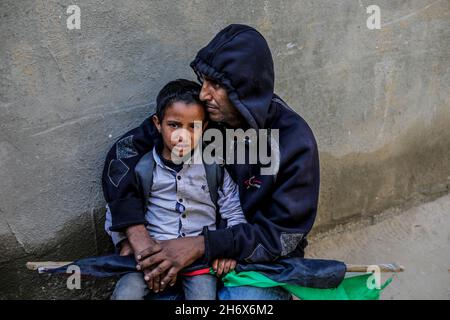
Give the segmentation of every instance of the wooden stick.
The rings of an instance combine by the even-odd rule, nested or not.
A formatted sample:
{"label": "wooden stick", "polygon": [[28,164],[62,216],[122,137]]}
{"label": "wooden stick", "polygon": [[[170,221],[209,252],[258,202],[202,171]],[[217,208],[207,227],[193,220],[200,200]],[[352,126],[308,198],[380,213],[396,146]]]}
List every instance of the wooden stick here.
{"label": "wooden stick", "polygon": [[[370,268],[378,267],[381,270],[379,271],[384,273],[399,272],[403,272],[405,267],[395,264],[389,264],[367,265],[362,265],[346,264],[347,272],[363,273],[367,273],[369,269],[374,270]],[[27,269],[32,270],[39,270],[39,268],[54,269],[66,265],[73,263],[69,261],[62,262],[46,261],[44,262],[27,262],[26,265]]]}
{"label": "wooden stick", "polygon": [[63,262],[56,262],[50,261],[46,261],[44,262],[27,262],[26,265],[27,269],[32,270],[37,270],[40,268],[54,269],[65,265],[67,265],[73,263],[69,261]]}
{"label": "wooden stick", "polygon": [[370,270],[374,270],[374,268],[378,267],[380,271],[380,272],[385,273],[400,272],[404,272],[404,267],[400,265],[394,263],[392,264],[388,264],[368,265],[359,265],[347,264],[347,272],[354,272],[367,273],[369,269]]}

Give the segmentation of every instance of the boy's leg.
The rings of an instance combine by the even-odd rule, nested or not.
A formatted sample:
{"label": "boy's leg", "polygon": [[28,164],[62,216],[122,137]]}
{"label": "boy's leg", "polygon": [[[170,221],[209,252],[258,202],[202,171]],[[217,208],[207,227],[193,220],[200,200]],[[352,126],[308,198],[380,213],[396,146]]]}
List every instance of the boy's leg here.
{"label": "boy's leg", "polygon": [[167,286],[164,291],[156,293],[150,290],[148,290],[148,294],[146,295],[144,299],[147,300],[184,300],[184,296],[183,289],[181,282],[177,280],[176,284],[173,286]]}
{"label": "boy's leg", "polygon": [[141,272],[132,272],[124,275],[120,278],[116,284],[114,291],[111,297],[111,300],[143,300],[145,295],[149,292],[147,285],[144,279],[144,274]]}
{"label": "boy's leg", "polygon": [[142,272],[134,272],[126,274],[120,278],[116,284],[115,289],[111,297],[111,300],[178,300],[182,300],[184,297],[182,288],[179,283],[172,287],[167,287],[163,292],[155,293],[149,290],[145,281],[144,276]]}
{"label": "boy's leg", "polygon": [[217,292],[217,276],[210,274],[201,274],[203,275],[189,276],[184,276],[182,279],[185,298],[187,300],[216,300]]}

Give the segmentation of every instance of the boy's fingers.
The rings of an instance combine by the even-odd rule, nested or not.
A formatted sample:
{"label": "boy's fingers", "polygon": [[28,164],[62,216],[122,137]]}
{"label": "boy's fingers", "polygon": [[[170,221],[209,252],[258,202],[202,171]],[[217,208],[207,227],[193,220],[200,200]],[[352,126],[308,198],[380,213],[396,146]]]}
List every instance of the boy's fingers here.
{"label": "boy's fingers", "polygon": [[213,270],[217,272],[218,263],[219,259],[215,259],[212,264],[212,266]]}
{"label": "boy's fingers", "polygon": [[230,270],[231,265],[231,261],[230,259],[226,259],[224,265],[224,274],[228,273]]}
{"label": "boy's fingers", "polygon": [[224,265],[225,263],[224,259],[220,259],[220,260],[218,264],[218,269],[217,273],[219,276],[222,275],[224,269]]}
{"label": "boy's fingers", "polygon": [[236,266],[237,263],[236,260],[231,260],[231,264],[230,271],[234,270]]}

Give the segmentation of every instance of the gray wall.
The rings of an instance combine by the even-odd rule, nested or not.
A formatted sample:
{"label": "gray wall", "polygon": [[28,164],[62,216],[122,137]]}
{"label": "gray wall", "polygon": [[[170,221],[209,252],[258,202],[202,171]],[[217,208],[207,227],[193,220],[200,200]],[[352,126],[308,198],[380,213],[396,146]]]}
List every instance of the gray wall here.
{"label": "gray wall", "polygon": [[[449,59],[450,1],[444,0],[250,1],[150,1],[146,0],[110,1],[24,1],[1,0],[0,7],[0,245],[2,252],[0,259],[0,297],[39,297],[43,298],[76,297],[78,293],[67,293],[60,283],[24,270],[24,261],[53,259],[64,260],[106,252],[108,245],[102,230],[103,200],[100,179],[104,156],[116,138],[139,123],[152,111],[155,94],[169,80],[181,77],[195,79],[188,65],[198,49],[204,45],[222,28],[231,23],[245,23],[256,27],[268,40],[275,60],[277,93],[305,118],[314,131],[319,145],[321,164],[321,195],[316,230],[328,228],[338,223],[371,215],[393,206],[402,205],[419,197],[425,200],[446,192],[450,183],[450,85]],[[369,30],[366,26],[366,6],[376,4],[381,7],[382,30]],[[66,9],[72,3],[81,7],[81,30],[68,30]],[[102,292],[82,290],[85,298],[99,297]]]}

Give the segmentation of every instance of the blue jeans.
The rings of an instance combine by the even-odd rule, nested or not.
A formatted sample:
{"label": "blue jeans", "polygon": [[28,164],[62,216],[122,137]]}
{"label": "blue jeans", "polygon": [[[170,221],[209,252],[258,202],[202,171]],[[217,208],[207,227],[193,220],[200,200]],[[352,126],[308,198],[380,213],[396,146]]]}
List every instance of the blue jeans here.
{"label": "blue jeans", "polygon": [[[145,299],[154,300],[216,300],[216,286],[217,278],[212,275],[202,275],[190,277],[183,277],[181,282],[179,281],[172,287],[166,288],[163,292],[155,293],[149,290],[143,278],[143,273],[134,272],[126,274],[120,278],[111,297],[114,300],[141,300]],[[218,296],[219,300],[289,300],[293,298],[290,293],[280,287],[259,288],[250,286],[226,287],[222,285],[218,290]]]}
{"label": "blue jeans", "polygon": [[267,287],[267,288],[248,286],[243,286],[231,287],[221,286],[218,291],[218,299],[221,300],[292,300],[292,295],[287,291],[281,287]]}
{"label": "blue jeans", "polygon": [[139,272],[127,273],[119,279],[117,283],[114,291],[111,297],[112,300],[177,300],[216,300],[216,291],[217,279],[214,275],[208,274],[193,276],[185,276],[172,287],[167,287],[163,292],[155,293],[148,288],[146,282],[145,282],[143,273]]}

